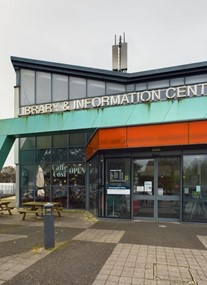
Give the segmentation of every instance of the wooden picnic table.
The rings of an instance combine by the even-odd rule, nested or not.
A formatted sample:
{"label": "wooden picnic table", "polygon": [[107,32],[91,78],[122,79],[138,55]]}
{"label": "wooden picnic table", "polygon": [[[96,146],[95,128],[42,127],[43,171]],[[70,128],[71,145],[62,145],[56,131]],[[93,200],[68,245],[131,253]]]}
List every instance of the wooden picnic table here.
{"label": "wooden picnic table", "polygon": [[3,212],[8,211],[8,212],[11,216],[12,214],[11,210],[15,208],[8,205],[11,203],[11,202],[7,200],[0,200],[0,212]]}
{"label": "wooden picnic table", "polygon": [[[32,213],[36,215],[36,216],[43,217],[44,209],[44,205],[45,205],[49,202],[31,201],[32,202],[27,202],[23,203],[23,208],[17,210],[21,214],[23,214],[23,216],[22,220],[25,220],[27,212],[28,213]],[[61,217],[61,213],[63,209],[62,206],[63,205],[59,202],[50,202],[52,203],[49,203],[53,205],[53,209],[54,213],[57,213],[59,217]]]}

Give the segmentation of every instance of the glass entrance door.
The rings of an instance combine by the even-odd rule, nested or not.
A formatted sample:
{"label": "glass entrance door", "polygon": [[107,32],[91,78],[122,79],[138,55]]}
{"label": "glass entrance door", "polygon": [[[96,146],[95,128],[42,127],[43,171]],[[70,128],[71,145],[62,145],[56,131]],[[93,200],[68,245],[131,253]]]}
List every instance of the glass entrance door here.
{"label": "glass entrance door", "polygon": [[154,218],[155,220],[159,219],[180,220],[180,157],[161,157],[163,158],[138,159],[134,159],[133,164],[133,216],[141,218]]}
{"label": "glass entrance door", "polygon": [[130,158],[120,158],[116,159],[112,158],[106,160],[106,190],[105,188],[106,193],[105,208],[106,217],[130,218],[130,162]]}

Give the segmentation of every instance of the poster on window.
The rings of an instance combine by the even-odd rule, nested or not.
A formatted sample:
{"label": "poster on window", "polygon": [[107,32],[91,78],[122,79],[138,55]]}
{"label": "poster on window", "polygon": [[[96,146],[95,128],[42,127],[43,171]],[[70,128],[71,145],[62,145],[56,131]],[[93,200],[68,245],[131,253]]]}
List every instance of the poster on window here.
{"label": "poster on window", "polygon": [[123,182],[125,181],[124,176],[124,174],[122,170],[120,169],[111,169],[109,172],[110,178],[109,176],[110,182]]}
{"label": "poster on window", "polygon": [[151,194],[152,190],[152,181],[145,181],[144,184],[144,191],[146,192],[150,192]]}

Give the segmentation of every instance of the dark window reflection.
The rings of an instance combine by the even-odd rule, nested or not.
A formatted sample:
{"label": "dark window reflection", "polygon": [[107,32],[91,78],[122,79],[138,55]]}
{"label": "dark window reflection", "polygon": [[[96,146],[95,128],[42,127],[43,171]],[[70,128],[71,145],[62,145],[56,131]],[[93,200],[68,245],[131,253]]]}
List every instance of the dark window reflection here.
{"label": "dark window reflection", "polygon": [[51,151],[52,153],[52,161],[55,162],[65,162],[67,161],[68,151],[66,148],[60,148],[56,149],[52,149]]}
{"label": "dark window reflection", "polygon": [[75,163],[73,164],[68,164],[69,182],[69,208],[85,208],[85,173],[86,171],[85,164],[80,164]]}
{"label": "dark window reflection", "polygon": [[69,151],[69,160],[72,161],[85,161],[86,157],[85,154],[85,150],[84,148],[76,147],[74,148],[70,148]]}
{"label": "dark window reflection", "polygon": [[34,155],[35,151],[33,150],[23,150],[25,151],[21,151],[20,154],[20,163],[26,163],[24,164],[30,163],[34,163]]}
{"label": "dark window reflection", "polygon": [[50,162],[50,157],[51,151],[50,149],[46,149],[38,150],[38,148],[35,152],[35,162],[41,164],[41,165],[46,162]]}

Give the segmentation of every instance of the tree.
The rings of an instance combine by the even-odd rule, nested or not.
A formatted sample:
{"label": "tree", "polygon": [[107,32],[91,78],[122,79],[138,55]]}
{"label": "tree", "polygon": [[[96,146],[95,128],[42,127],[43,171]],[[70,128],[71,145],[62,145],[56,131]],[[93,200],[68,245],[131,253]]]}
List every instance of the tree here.
{"label": "tree", "polygon": [[12,166],[9,166],[5,167],[1,170],[0,175],[0,183],[15,183],[16,179],[16,171],[14,167]]}

